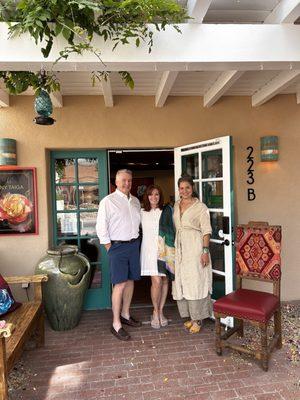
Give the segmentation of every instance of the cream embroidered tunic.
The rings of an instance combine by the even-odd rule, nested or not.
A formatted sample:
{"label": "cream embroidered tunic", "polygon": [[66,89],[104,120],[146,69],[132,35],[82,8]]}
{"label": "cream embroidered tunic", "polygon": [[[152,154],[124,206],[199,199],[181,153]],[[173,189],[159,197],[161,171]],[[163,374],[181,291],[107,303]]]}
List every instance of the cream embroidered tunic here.
{"label": "cream embroidered tunic", "polygon": [[203,243],[203,236],[212,233],[209,211],[205,204],[196,199],[194,203],[180,215],[179,201],[176,202],[174,208],[174,222],[176,230],[175,249],[175,281],[172,282],[172,293],[174,300],[196,300],[206,298],[212,290],[212,269],[211,260],[208,266],[203,267],[201,263],[201,258]]}

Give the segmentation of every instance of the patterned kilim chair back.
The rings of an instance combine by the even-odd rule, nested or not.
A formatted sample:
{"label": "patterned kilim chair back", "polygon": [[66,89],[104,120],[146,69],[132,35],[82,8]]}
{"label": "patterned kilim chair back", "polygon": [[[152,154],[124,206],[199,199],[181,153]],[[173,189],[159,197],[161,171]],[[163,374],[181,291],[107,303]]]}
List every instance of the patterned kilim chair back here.
{"label": "patterned kilim chair back", "polygon": [[236,232],[236,273],[241,278],[272,281],[280,281],[281,275],[281,226],[270,226],[265,223],[250,223],[246,225],[238,225]]}

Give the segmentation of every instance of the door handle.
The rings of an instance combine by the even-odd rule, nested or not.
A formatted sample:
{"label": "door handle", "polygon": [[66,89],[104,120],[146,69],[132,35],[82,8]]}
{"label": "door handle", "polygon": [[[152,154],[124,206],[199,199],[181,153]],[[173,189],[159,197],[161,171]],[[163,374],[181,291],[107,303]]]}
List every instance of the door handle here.
{"label": "door handle", "polygon": [[221,245],[225,246],[229,246],[230,245],[230,241],[227,239],[225,239],[222,243],[221,241]]}

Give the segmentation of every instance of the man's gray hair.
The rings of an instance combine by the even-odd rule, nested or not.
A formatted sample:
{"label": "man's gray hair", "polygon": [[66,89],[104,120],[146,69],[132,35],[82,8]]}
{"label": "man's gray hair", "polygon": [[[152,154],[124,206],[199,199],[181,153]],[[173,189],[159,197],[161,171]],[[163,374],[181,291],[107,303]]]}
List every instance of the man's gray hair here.
{"label": "man's gray hair", "polygon": [[124,173],[127,174],[131,175],[131,176],[133,175],[131,170],[127,169],[121,169],[117,171],[116,176],[116,180],[118,176]]}

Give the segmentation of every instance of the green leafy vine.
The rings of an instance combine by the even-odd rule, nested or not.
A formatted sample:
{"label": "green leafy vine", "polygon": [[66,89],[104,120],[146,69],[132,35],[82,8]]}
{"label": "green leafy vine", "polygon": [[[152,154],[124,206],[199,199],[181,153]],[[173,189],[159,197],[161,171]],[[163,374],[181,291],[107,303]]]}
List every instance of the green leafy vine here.
{"label": "green leafy vine", "polygon": [[[54,65],[62,59],[66,59],[73,53],[82,55],[85,51],[93,53],[104,66],[101,57],[101,51],[93,46],[92,41],[95,34],[102,37],[105,42],[109,40],[113,43],[112,51],[119,45],[133,44],[138,48],[143,41],[147,45],[149,53],[152,51],[154,30],[160,31],[165,29],[167,25],[171,25],[180,33],[180,29],[177,24],[187,19],[186,10],[173,0],[19,0],[0,0],[0,22],[7,22],[9,26],[9,39],[28,32],[37,45],[42,45],[41,52],[46,59],[51,52],[55,38],[63,36],[68,43],[60,53]],[[22,71],[18,72],[3,71],[0,75],[3,79],[8,90],[13,94],[19,94],[30,86],[35,90],[39,90],[38,73]],[[47,74],[48,82],[46,90],[53,91],[60,89],[54,73],[51,71]],[[129,87],[133,88],[134,82],[129,72],[120,71],[120,76]],[[98,71],[93,71],[92,80],[95,84],[96,79],[107,78],[108,72],[103,72],[101,67]]]}

